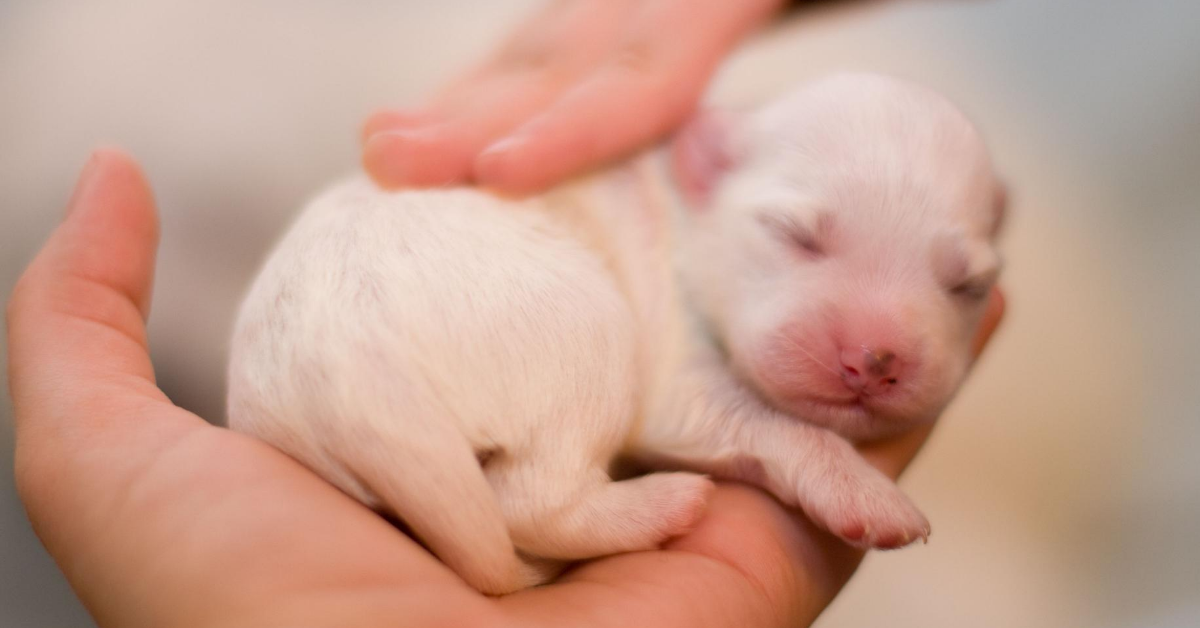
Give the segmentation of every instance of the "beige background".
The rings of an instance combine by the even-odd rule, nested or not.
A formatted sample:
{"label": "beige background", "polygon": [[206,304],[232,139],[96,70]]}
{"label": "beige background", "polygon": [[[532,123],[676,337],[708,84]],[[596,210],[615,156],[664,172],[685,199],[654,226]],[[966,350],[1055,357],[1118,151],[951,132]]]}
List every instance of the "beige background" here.
{"label": "beige background", "polygon": [[[714,100],[748,102],[809,76],[837,68],[875,69],[921,79],[961,102],[982,125],[1014,190],[1015,208],[1005,244],[1011,309],[1005,328],[904,483],[935,524],[927,547],[873,556],[821,621],[820,626],[1197,626],[1200,621],[1200,387],[1195,383],[1200,331],[1200,2],[1008,1],[862,4],[799,17],[757,39],[732,59],[714,85]],[[356,164],[355,127],[369,110],[387,103],[411,102],[485,51],[500,33],[538,2],[265,0],[119,0],[88,2],[0,0],[0,292],[8,290],[59,214],[89,148],[100,142],[120,143],[143,160],[156,188],[165,224],[150,339],[161,383],[175,401],[219,421],[226,342],[234,305],[269,243],[307,194]],[[91,625],[26,524],[11,487],[11,410],[6,398],[0,412],[0,626],[75,626]]]}

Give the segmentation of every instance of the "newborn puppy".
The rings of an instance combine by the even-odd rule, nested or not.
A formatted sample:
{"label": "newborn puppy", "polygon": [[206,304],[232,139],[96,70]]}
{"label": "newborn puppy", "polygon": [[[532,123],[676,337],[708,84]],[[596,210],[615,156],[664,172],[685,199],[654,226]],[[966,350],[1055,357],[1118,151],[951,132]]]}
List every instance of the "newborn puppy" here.
{"label": "newborn puppy", "polygon": [[754,483],[845,540],[866,547],[893,548],[927,536],[929,524],[897,486],[858,456],[850,442],[897,434],[935,419],[967,373],[970,347],[1000,263],[993,245],[1003,199],[985,147],[971,123],[941,96],[898,80],[851,73],[810,84],[751,114],[699,112],[667,149],[522,202],[470,189],[383,192],[362,179],[342,183],[313,201],[276,249],[249,293],[237,323],[230,370],[229,425],[274,444],[364,504],[401,518],[439,558],[483,593],[502,594],[546,580],[556,562],[652,548],[696,525],[713,484],[704,476],[676,470],[613,482],[608,467],[617,456]]}

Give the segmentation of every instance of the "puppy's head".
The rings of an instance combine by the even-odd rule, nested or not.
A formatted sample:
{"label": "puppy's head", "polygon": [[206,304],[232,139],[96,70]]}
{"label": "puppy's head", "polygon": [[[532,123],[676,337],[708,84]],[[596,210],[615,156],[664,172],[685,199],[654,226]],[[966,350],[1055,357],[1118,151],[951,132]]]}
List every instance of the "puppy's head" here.
{"label": "puppy's head", "polygon": [[671,165],[686,202],[681,249],[685,290],[738,373],[777,408],[855,439],[894,434],[935,418],[961,383],[970,362],[970,346],[1001,263],[993,243],[1002,218],[1005,197],[982,140],[971,123],[953,105],[933,92],[898,80],[869,75],[837,75],[802,88],[750,115],[701,113],[675,138]]}

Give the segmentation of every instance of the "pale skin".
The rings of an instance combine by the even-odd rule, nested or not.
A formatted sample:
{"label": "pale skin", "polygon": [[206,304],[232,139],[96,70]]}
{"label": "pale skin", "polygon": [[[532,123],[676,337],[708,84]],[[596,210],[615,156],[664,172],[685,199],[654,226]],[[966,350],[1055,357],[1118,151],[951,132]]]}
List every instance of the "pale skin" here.
{"label": "pale skin", "polygon": [[[498,599],[481,596],[408,537],[289,458],[256,440],[212,425],[171,403],[155,384],[145,332],[157,241],[157,216],[149,186],[133,159],[118,151],[102,149],[86,166],[63,221],[25,273],[8,303],[9,377],[15,408],[17,486],[36,531],[100,626],[365,626],[518,625],[791,626],[811,624],[849,578],[863,556],[758,490],[734,484],[720,484],[699,527],[660,550],[594,560],[565,574],[558,583]],[[446,102],[495,78],[495,94],[514,103],[501,122],[463,105],[454,123],[486,129],[469,142],[437,136],[422,149],[449,165],[428,180],[385,167],[390,144],[365,146],[364,162],[377,179],[399,173],[393,184],[472,181],[515,192],[536,190],[656,139],[688,113],[720,57],[777,6],[778,2],[715,3],[705,11],[725,11],[719,29],[699,18],[686,22],[695,45],[678,54],[644,52],[654,62],[606,63],[628,38],[620,18],[585,46],[564,30],[548,46],[578,46],[584,62],[544,83],[534,78],[507,83],[504,68],[483,70],[447,93]],[[923,431],[860,449],[873,464],[893,479],[910,462],[929,432]],[[489,169],[479,165],[482,150],[522,127],[528,140]],[[645,33],[683,6],[679,0],[639,3]],[[1002,318],[1004,300],[994,291],[975,347],[978,354]],[[584,10],[599,3],[556,3],[528,27],[550,29],[555,11]],[[570,143],[549,131],[558,123],[589,130]],[[635,106],[652,121],[628,126],[628,116],[603,114]],[[415,124],[407,114],[384,114],[367,125]],[[593,105],[588,94],[627,94],[628,102]],[[612,10],[633,11],[632,2],[617,2]]]}

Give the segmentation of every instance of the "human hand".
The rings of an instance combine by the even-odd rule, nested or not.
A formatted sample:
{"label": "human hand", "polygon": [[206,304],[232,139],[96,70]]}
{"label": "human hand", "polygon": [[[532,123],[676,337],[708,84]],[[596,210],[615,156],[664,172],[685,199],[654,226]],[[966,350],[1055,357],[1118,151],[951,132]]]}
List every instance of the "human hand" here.
{"label": "human hand", "polygon": [[486,64],[451,85],[422,110],[380,112],[368,119],[363,131],[363,165],[383,187],[434,185],[470,182],[509,193],[525,193],[543,189],[568,176],[609,161],[662,138],[690,114],[721,59],[746,35],[785,3],[781,0],[573,0],[554,2],[522,26]]}
{"label": "human hand", "polygon": [[[36,532],[100,626],[263,626],[506,625],[653,626],[793,626],[810,624],[848,579],[862,556],[758,490],[722,484],[698,529],[658,550],[593,560],[567,573],[558,583],[497,599],[480,596],[408,537],[280,452],[252,438],[217,427],[172,404],[155,385],[145,332],[157,239],[157,220],[149,187],[132,159],[116,151],[100,151],[89,161],[63,221],[21,279],[8,304],[9,378],[16,411],[16,480]],[[926,431],[863,449],[866,457],[893,478],[916,453]],[[977,346],[980,350],[1000,320],[1004,300],[995,292]]]}

